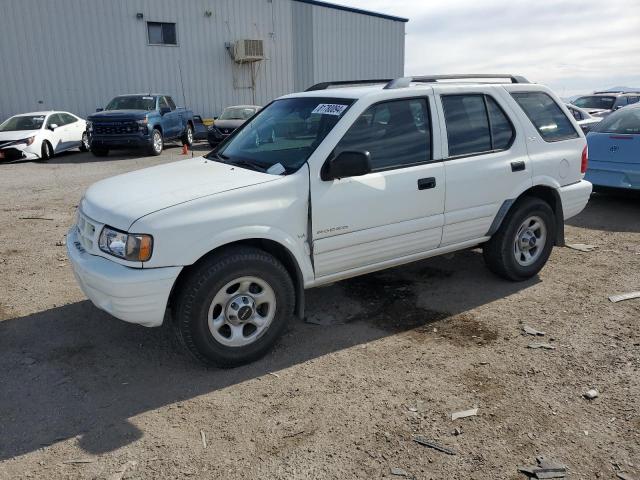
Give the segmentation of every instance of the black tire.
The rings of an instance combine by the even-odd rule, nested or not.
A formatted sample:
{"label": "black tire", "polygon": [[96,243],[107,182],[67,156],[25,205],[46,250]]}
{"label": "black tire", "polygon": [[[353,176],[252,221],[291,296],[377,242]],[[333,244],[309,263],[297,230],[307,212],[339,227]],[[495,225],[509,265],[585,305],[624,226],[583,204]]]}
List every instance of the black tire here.
{"label": "black tire", "polygon": [[42,143],[41,150],[41,155],[40,159],[42,162],[46,162],[52,158],[54,157],[54,151],[50,143],[46,140],[45,139]]}
{"label": "black tire", "polygon": [[[547,262],[555,242],[556,230],[555,217],[552,209],[545,201],[532,197],[525,197],[514,204],[498,230],[483,247],[483,253],[486,264],[491,271],[507,280],[518,281],[526,280],[537,274]],[[544,246],[540,247],[539,238],[526,240],[527,228],[522,224],[530,218],[540,219],[545,230]],[[533,251],[531,260],[527,260],[520,252],[521,246],[516,247],[516,240],[519,238],[528,245],[524,248],[530,248],[529,252]],[[519,262],[531,261],[531,264],[524,265]],[[518,233],[522,231],[523,237]],[[536,225],[534,221],[531,225]]]}
{"label": "black tire", "polygon": [[87,131],[83,132],[79,149],[82,152],[86,152],[90,150],[90,145],[88,136]]}
{"label": "black tire", "polygon": [[155,128],[152,133],[151,145],[149,147],[149,153],[154,156],[158,156],[162,153],[164,146],[164,142],[162,134],[159,129]]}
{"label": "black tire", "polygon": [[[233,247],[211,256],[195,267],[179,285],[174,306],[172,310],[175,330],[182,342],[197,359],[205,363],[225,368],[233,367],[254,361],[266,354],[274,345],[282,334],[294,311],[295,293],[292,281],[286,269],[275,257],[259,249],[250,247]],[[229,346],[214,338],[214,333],[209,327],[210,308],[214,313],[218,307],[214,307],[216,296],[225,291],[224,287],[242,277],[255,277],[266,283],[272,290],[275,301],[273,318],[260,335],[249,344],[241,346]],[[234,305],[233,300],[228,298],[226,305]],[[246,324],[241,327],[243,332],[245,327],[251,325]],[[256,311],[260,308],[256,301]],[[217,332],[219,336],[224,326]]]}
{"label": "black tire", "polygon": [[104,157],[108,156],[109,152],[109,150],[104,148],[96,147],[92,147],[90,149],[93,155],[97,157]]}
{"label": "black tire", "polygon": [[182,145],[186,145],[190,148],[192,147],[193,143],[193,128],[191,124],[189,123],[182,137]]}

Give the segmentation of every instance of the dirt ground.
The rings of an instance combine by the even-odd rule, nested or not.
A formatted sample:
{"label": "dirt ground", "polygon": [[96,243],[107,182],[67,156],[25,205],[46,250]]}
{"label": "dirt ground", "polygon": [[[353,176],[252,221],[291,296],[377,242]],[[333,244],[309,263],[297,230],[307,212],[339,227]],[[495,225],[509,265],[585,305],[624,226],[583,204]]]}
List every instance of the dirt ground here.
{"label": "dirt ground", "polygon": [[[178,146],[159,157],[112,156],[99,162],[88,154],[70,153],[45,164],[27,163],[0,166],[0,479],[309,479],[392,478],[391,468],[400,468],[417,479],[525,479],[516,467],[535,464],[535,457],[541,454],[567,465],[569,478],[615,478],[618,472],[640,480],[640,299],[611,304],[608,295],[640,289],[640,199],[595,194],[584,212],[567,224],[567,241],[597,245],[590,254],[558,247],[540,276],[523,283],[507,283],[485,270],[479,250],[458,253],[308,291],[308,322],[294,321],[274,352],[255,364],[227,371],[203,367],[181,349],[167,327],[148,329],[119,321],[95,308],[78,289],[65,256],[64,237],[84,189],[100,178],[180,158]],[[412,441],[419,434],[458,453],[451,456]],[[478,407],[478,416],[451,421],[451,412]],[[547,332],[543,338],[523,334],[523,324]],[[555,350],[526,348],[532,342],[549,342]],[[590,401],[581,396],[590,388],[598,388],[600,396]]]}

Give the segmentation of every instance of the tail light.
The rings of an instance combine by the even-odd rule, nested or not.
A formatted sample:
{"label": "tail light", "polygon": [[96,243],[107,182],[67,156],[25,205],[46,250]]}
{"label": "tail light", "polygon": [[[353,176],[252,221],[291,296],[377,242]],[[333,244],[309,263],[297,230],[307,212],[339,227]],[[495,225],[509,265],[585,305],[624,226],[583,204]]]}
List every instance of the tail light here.
{"label": "tail light", "polygon": [[581,173],[584,174],[586,173],[588,165],[588,146],[585,146],[582,152],[581,163]]}

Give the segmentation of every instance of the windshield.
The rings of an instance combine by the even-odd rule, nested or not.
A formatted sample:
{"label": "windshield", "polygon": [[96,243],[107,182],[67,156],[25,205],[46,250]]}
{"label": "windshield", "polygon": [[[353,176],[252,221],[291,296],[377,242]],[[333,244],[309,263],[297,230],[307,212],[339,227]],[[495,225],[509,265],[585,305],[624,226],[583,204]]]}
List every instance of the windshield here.
{"label": "windshield", "polygon": [[584,96],[575,100],[573,104],[581,108],[594,109],[602,109],[609,110],[613,109],[616,98],[615,96]]}
{"label": "windshield", "polygon": [[242,127],[216,150],[210,153],[206,158],[274,173],[290,173],[299,169],[333,128],[352,103],[353,99],[310,97],[300,97],[277,100],[259,112],[249,123],[245,123]]}
{"label": "windshield", "polygon": [[229,107],[224,110],[219,119],[224,120],[245,120],[249,118],[257,111],[253,108],[239,107]]}
{"label": "windshield", "polygon": [[15,116],[10,118],[0,125],[0,131],[18,131],[37,130],[41,128],[44,121],[45,117],[44,115],[29,116],[25,115],[26,116]]}
{"label": "windshield", "polygon": [[155,110],[155,98],[151,96],[119,96],[112,99],[106,107],[105,110],[148,110],[146,111]]}
{"label": "windshield", "polygon": [[592,131],[603,133],[626,134],[640,134],[640,108],[628,107],[627,108],[621,109],[608,116],[592,128]]}

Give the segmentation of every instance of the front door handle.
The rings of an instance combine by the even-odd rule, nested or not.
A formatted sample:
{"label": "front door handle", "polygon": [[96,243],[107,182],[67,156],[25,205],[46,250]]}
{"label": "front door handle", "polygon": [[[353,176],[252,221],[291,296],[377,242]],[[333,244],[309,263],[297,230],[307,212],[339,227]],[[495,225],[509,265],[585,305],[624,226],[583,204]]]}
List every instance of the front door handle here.
{"label": "front door handle", "polygon": [[422,190],[435,188],[436,186],[436,181],[435,177],[427,177],[429,178],[424,178],[418,179],[418,190]]}
{"label": "front door handle", "polygon": [[526,166],[524,161],[515,161],[511,162],[511,168],[512,172],[524,171],[526,167]]}

